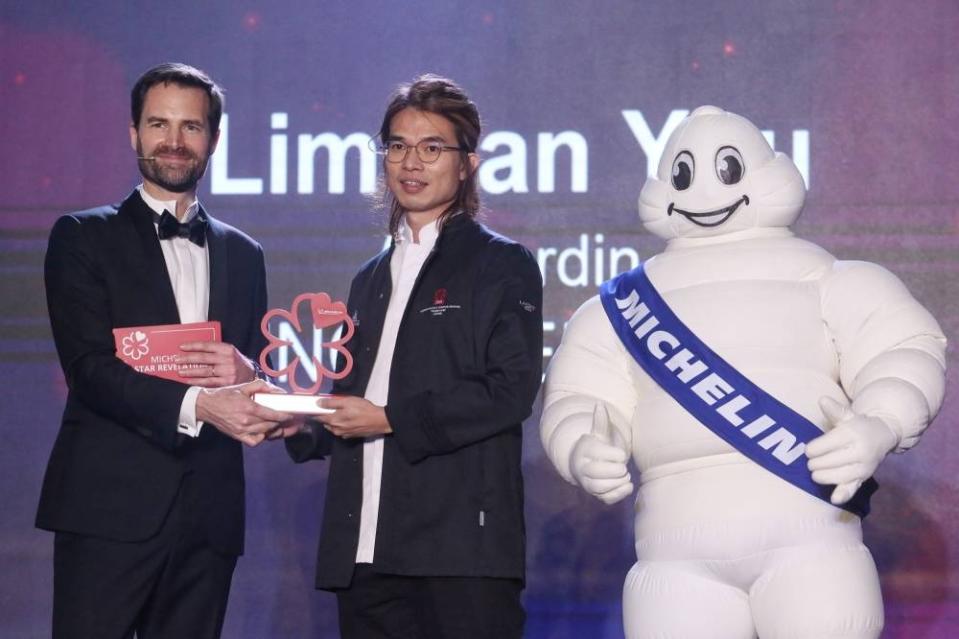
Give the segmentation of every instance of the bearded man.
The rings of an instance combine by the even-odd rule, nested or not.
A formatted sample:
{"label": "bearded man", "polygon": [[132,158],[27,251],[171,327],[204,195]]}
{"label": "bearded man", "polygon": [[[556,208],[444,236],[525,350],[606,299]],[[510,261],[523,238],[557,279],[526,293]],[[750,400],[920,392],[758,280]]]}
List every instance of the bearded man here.
{"label": "bearded man", "polygon": [[[286,416],[255,404],[249,395],[269,386],[256,378],[255,356],[266,343],[258,328],[267,300],[263,254],[260,246],[245,234],[212,218],[197,201],[196,189],[217,142],[223,105],[222,91],[204,72],[183,64],[162,64],[147,71],[132,88],[130,137],[144,181],[121,203],[62,216],[52,228],[45,263],[45,283],[53,336],[69,390],[60,430],[46,471],[36,525],[55,532],[53,636],[59,638],[216,638],[221,632],[233,569],[243,548],[244,492],[241,443],[256,445],[276,429]],[[184,343],[178,362],[194,365],[176,381],[140,373],[116,357],[113,328],[220,321],[222,341]]]}

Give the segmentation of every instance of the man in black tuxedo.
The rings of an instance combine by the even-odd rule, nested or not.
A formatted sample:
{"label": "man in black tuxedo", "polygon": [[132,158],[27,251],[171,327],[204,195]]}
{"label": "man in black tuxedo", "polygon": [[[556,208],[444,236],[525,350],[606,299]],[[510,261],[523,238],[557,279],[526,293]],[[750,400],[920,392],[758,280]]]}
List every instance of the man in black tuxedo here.
{"label": "man in black tuxedo", "polygon": [[[63,216],[52,228],[45,264],[46,293],[54,339],[69,390],[62,424],[46,471],[36,525],[55,532],[53,631],[54,638],[212,638],[220,636],[235,559],[243,551],[244,493],[241,442],[253,446],[272,434],[287,416],[256,405],[249,396],[270,386],[256,379],[255,358],[265,342],[258,328],[267,299],[263,254],[260,246],[245,234],[209,216],[196,200],[196,188],[217,142],[223,101],[221,89],[203,72],[183,64],[164,64],[147,71],[133,88],[130,136],[144,181],[122,203]],[[139,373],[116,357],[112,328],[183,323],[208,320],[221,322],[223,341],[186,343],[180,361],[197,365],[176,382]]]}

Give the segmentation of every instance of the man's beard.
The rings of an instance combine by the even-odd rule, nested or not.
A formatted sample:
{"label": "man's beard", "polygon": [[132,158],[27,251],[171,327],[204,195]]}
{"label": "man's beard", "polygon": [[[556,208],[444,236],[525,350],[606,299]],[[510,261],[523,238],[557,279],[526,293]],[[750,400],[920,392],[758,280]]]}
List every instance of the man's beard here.
{"label": "man's beard", "polygon": [[[194,190],[199,181],[205,173],[208,157],[202,159],[187,148],[173,149],[167,146],[161,145],[153,149],[151,157],[156,158],[151,160],[138,159],[138,167],[144,178],[170,192],[182,193]],[[173,166],[164,164],[164,159],[159,155],[174,156],[193,161],[185,164]],[[138,140],[137,145],[137,154],[141,157],[145,156],[141,144]]]}

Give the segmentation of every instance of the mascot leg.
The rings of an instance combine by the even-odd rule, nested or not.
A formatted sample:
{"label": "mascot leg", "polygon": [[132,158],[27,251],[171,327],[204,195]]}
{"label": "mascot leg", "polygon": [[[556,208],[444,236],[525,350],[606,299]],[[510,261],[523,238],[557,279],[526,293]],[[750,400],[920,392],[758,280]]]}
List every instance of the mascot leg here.
{"label": "mascot leg", "polygon": [[680,561],[639,561],[630,570],[625,580],[623,607],[625,635],[627,639],[754,639],[755,633],[750,611],[748,597],[744,591],[721,581],[701,563]]}
{"label": "mascot leg", "polygon": [[759,636],[763,639],[879,639],[884,623],[883,607],[877,571],[868,549],[861,544],[840,545],[799,546],[773,551],[766,555],[762,574],[750,589],[750,603]]}

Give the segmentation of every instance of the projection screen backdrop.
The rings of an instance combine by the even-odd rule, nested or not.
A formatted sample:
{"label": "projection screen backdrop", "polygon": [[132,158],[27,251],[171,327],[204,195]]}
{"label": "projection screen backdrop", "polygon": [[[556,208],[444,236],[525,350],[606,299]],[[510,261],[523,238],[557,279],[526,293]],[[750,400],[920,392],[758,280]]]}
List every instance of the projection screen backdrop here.
{"label": "projection screen backdrop", "polygon": [[[66,390],[49,332],[42,282],[42,262],[50,225],[62,213],[120,200],[139,182],[128,140],[129,88],[141,71],[163,60],[185,61],[209,71],[228,91],[221,141],[199,196],[213,214],[256,237],[266,250],[271,307],[287,305],[299,291],[322,291],[344,299],[353,272],[386,240],[382,220],[371,208],[381,170],[368,142],[393,86],[427,70],[451,76],[469,90],[484,117],[480,181],[488,225],[525,243],[538,257],[545,279],[544,365],[559,342],[566,320],[603,280],[662,250],[662,243],[640,229],[636,198],[669,133],[687,111],[712,103],[750,118],[799,165],[810,191],[796,232],[844,258],[876,261],[897,273],[953,338],[959,325],[959,6],[952,0],[918,2],[814,0],[483,2],[167,1],[3,2],[0,11],[0,365],[6,399],[0,465],[0,636],[49,637],[52,535],[31,527],[43,471],[58,425]],[[959,477],[957,357],[952,344],[946,404],[918,449],[885,462],[865,535],[880,568],[887,611],[887,637],[952,638],[959,621]],[[545,459],[537,435],[539,404],[525,431],[528,558],[528,637],[621,637],[620,596],[624,576],[633,561],[630,503],[607,507],[563,482]],[[312,590],[314,555],[326,484],[325,463],[294,467],[277,444],[246,451],[248,496],[248,551],[237,568],[224,637],[336,637],[334,597]]]}

